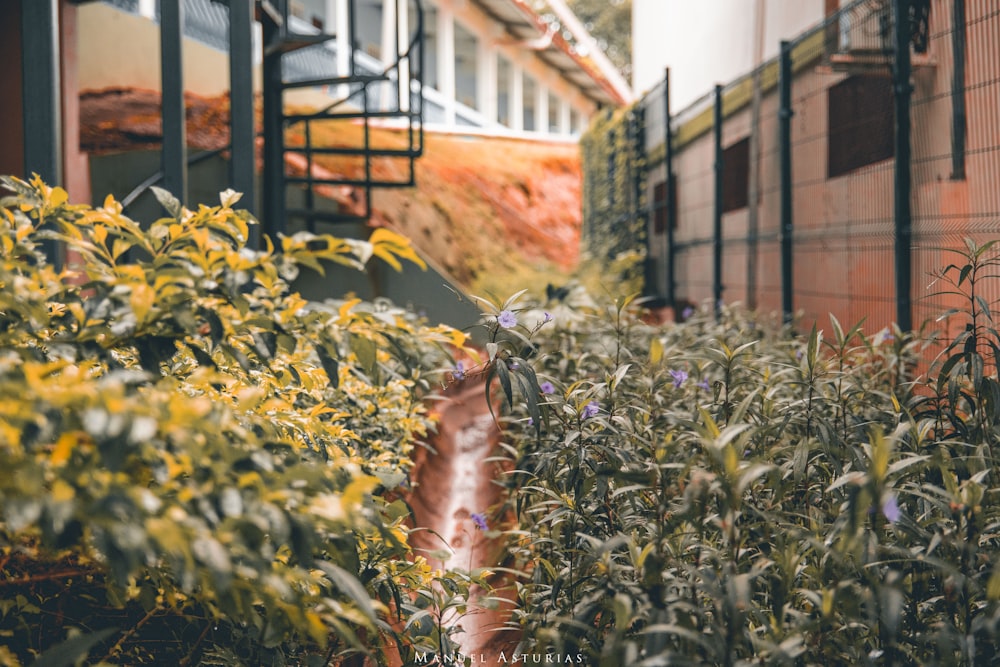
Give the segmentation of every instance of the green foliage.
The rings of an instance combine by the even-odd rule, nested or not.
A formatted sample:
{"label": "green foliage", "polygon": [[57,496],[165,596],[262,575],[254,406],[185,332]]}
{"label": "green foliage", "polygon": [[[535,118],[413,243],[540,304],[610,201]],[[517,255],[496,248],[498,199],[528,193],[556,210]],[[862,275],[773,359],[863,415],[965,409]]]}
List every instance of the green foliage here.
{"label": "green foliage", "polygon": [[934,337],[887,329],[871,335],[860,325],[846,330],[834,319],[830,330],[800,336],[744,313],[702,311],[683,324],[652,328],[638,319],[635,305],[626,299],[606,308],[553,311],[556,320],[530,339],[538,351],[532,361],[540,387],[541,429],[522,428],[531,407],[516,407],[508,432],[510,509],[518,523],[509,535],[511,564],[523,573],[516,585],[518,605],[511,623],[524,632],[520,652],[583,654],[592,665],[755,664],[986,665],[1000,660],[1000,500],[995,453],[997,436],[996,362],[1000,339],[992,323],[991,304],[981,298],[998,262],[993,246],[970,246],[960,262],[943,270],[942,277],[969,308],[952,313],[970,323],[932,364],[925,361]]}
{"label": "green foliage", "polygon": [[[87,655],[120,664],[326,664],[337,655],[383,655],[390,644],[408,661],[416,650],[435,651],[442,635],[433,631],[399,633],[428,603],[442,579],[461,592],[468,579],[435,572],[407,546],[405,491],[412,449],[431,424],[422,404],[435,370],[451,364],[447,349],[465,340],[459,331],[421,326],[401,310],[350,302],[309,303],[288,289],[301,264],[321,270],[325,261],[361,267],[372,257],[420,262],[405,239],[382,229],[365,242],[304,234],[278,239],[282,252],[250,250],[245,244],[252,218],[232,208],[240,196],[226,191],[219,206],[186,210],[166,192],[157,193],[169,215],[144,228],[123,215],[121,205],[109,197],[99,209],[69,204],[65,191],[35,181],[2,180],[14,194],[0,202],[0,623],[1,664],[73,664]],[[57,273],[39,250],[42,239],[55,239],[67,248],[67,269]]]}
{"label": "green foliage", "polygon": [[631,38],[632,0],[570,0],[567,3],[589,32],[598,41],[598,46],[616,66],[626,81],[631,81],[632,49]]}
{"label": "green foliage", "polygon": [[597,114],[580,142],[584,183],[583,220],[582,238],[585,250],[598,265],[599,272],[607,274],[617,281],[642,282],[645,258],[640,249],[644,248],[647,233],[643,199],[645,172],[645,159],[636,114],[642,113],[641,107],[633,106]]}

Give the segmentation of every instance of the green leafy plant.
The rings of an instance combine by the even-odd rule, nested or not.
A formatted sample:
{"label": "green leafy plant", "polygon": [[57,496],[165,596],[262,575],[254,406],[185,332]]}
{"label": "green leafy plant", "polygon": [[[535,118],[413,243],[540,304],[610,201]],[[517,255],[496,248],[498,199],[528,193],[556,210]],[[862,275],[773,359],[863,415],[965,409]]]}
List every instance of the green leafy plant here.
{"label": "green leafy plant", "polygon": [[642,322],[638,305],[630,300],[554,313],[553,323],[531,335],[541,421],[530,415],[528,406],[514,402],[507,432],[509,508],[516,520],[509,534],[509,565],[522,573],[515,583],[518,606],[509,624],[522,632],[521,652],[577,656],[594,665],[741,664],[990,665],[1000,654],[1000,573],[1000,509],[995,479],[995,385],[998,343],[985,282],[993,279],[994,247],[969,245],[962,261],[942,271],[967,306],[950,314],[968,322],[933,362],[927,362],[939,336],[926,330],[908,334],[891,328],[868,334],[862,323],[846,329],[833,318],[829,330],[800,335],[752,314],[724,307],[718,318],[706,308],[682,324],[653,327]]}
{"label": "green leafy plant", "polygon": [[[434,571],[408,547],[405,493],[412,449],[432,425],[422,402],[465,335],[446,327],[426,327],[401,310],[352,301],[309,303],[288,288],[301,265],[321,270],[325,261],[361,267],[373,256],[397,266],[402,259],[421,263],[403,237],[378,229],[367,242],[304,234],[272,240],[282,249],[252,250],[245,245],[253,218],[232,208],[239,195],[223,192],[220,205],[187,210],[166,192],[157,193],[168,215],[144,227],[124,215],[120,204],[109,197],[101,207],[73,205],[60,188],[5,177],[11,196],[0,202],[0,626],[4,664],[27,664],[39,654],[69,664],[87,656],[110,663],[253,664],[325,664],[354,655],[413,657],[417,649],[436,650],[440,634],[411,638],[403,631],[421,596],[444,579],[461,590],[464,580]],[[57,273],[40,249],[44,239],[66,247],[66,267]]]}

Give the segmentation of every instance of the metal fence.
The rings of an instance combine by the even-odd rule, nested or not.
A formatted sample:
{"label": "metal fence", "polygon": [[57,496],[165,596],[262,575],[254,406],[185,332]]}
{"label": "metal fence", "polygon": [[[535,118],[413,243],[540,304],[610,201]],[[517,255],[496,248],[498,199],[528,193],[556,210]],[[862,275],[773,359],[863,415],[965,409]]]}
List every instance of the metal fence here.
{"label": "metal fence", "polygon": [[[669,75],[640,101],[634,117],[644,120],[644,141],[633,157],[641,168],[642,212],[646,222],[647,292],[673,305],[709,300],[740,301],[759,310],[803,314],[807,325],[832,313],[844,324],[865,320],[867,330],[877,330],[893,322],[912,329],[955,303],[929,286],[936,272],[957,259],[951,250],[963,248],[967,237],[979,242],[1000,237],[1000,5],[993,0],[860,0],[850,3],[798,39],[782,43],[781,55],[748,75],[717,89],[668,119]],[[990,304],[1000,298],[1000,285],[986,285],[982,294]],[[669,122],[671,143],[664,143]]]}

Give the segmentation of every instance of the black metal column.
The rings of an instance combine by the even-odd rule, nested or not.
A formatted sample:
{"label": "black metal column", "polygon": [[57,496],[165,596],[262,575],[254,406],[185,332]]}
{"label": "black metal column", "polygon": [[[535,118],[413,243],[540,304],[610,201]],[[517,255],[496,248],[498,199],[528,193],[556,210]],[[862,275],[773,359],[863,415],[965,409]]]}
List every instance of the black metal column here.
{"label": "black metal column", "polygon": [[59,17],[58,0],[21,0],[21,22],[25,176],[30,178],[35,172],[50,185],[62,185],[61,82],[59,60]]}
{"label": "black metal column", "polygon": [[954,0],[952,14],[952,47],[953,69],[951,87],[952,109],[952,126],[951,130],[952,152],[952,180],[964,180],[966,176],[966,138],[967,124],[965,94],[966,80],[965,74],[966,56],[966,27],[965,0]]}
{"label": "black metal column", "polygon": [[163,136],[162,157],[163,183],[165,188],[184,204],[187,200],[187,156],[182,51],[183,29],[183,2],[160,2],[161,84],[162,132]]}
{"label": "black metal column", "polygon": [[[36,173],[49,185],[63,185],[63,157],[61,111],[60,44],[60,29],[58,0],[21,0],[22,96],[24,139],[24,176],[29,179]],[[58,271],[62,266],[62,252],[58,242],[47,240],[42,243],[45,254]]]}
{"label": "black metal column", "polygon": [[713,307],[717,317],[720,313],[723,289],[722,278],[722,252],[723,248],[722,231],[723,185],[723,152],[722,143],[723,109],[723,86],[716,84],[715,89],[714,118],[714,144],[715,150],[714,173],[713,247]]}
{"label": "black metal column", "polygon": [[263,231],[273,239],[285,230],[285,176],[283,154],[283,103],[281,59],[283,54],[278,45],[280,38],[280,28],[272,18],[263,16],[263,36],[264,54],[262,68],[262,107],[264,144],[263,148],[262,199]]}
{"label": "black metal column", "polygon": [[673,171],[673,136],[671,127],[670,84],[670,69],[666,67],[664,82],[665,163],[666,175],[666,201],[661,204],[666,206],[665,214],[667,251],[666,264],[666,296],[667,304],[674,312],[676,318],[676,309],[677,301],[676,297],[675,244],[674,231],[676,223],[675,189],[676,191],[675,177]]}
{"label": "black metal column", "polygon": [[895,43],[894,72],[895,114],[895,176],[894,180],[895,270],[897,312],[896,319],[898,325],[903,332],[912,330],[911,253],[912,244],[911,189],[911,147],[910,140],[911,130],[910,107],[912,93],[910,51],[911,32],[909,18],[909,0],[894,0],[894,38]]}
{"label": "black metal column", "polygon": [[[229,6],[230,68],[230,120],[231,152],[229,169],[231,186],[244,195],[240,205],[253,214],[256,210],[254,177],[255,169],[255,147],[252,38],[254,0],[230,0]],[[259,244],[259,230],[256,225],[252,225],[249,246],[256,248]]]}
{"label": "black metal column", "polygon": [[794,289],[793,274],[793,222],[792,189],[791,120],[793,113],[791,99],[792,71],[791,42],[782,41],[780,47],[779,80],[779,164],[780,190],[780,229],[781,285],[783,318],[786,323],[792,322]]}

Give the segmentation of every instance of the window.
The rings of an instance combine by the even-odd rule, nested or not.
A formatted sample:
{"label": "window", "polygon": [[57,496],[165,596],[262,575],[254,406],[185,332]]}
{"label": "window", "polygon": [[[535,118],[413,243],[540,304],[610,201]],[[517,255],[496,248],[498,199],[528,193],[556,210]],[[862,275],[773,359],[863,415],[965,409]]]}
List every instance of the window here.
{"label": "window", "polygon": [[749,167],[749,138],[745,138],[732,144],[723,150],[723,172],[722,176],[723,186],[723,213],[747,207],[748,203]]}
{"label": "window", "polygon": [[497,121],[501,124],[507,127],[511,127],[509,108],[511,92],[511,81],[513,73],[511,62],[501,55],[497,56]]}
{"label": "window", "polygon": [[866,74],[851,76],[828,89],[828,178],[834,178],[865,166],[894,157],[894,101],[891,79],[887,76]]}
{"label": "window", "polygon": [[666,181],[662,181],[654,185],[653,200],[653,212],[654,234],[664,234],[667,230],[668,221],[670,218],[669,214],[673,212],[673,229],[677,229],[676,202],[676,192],[673,198],[668,199],[668,189]]}
{"label": "window", "polygon": [[526,74],[523,77],[523,99],[522,114],[523,130],[528,131],[534,131],[537,129],[536,124],[536,108],[538,99],[537,84],[533,78]]}

